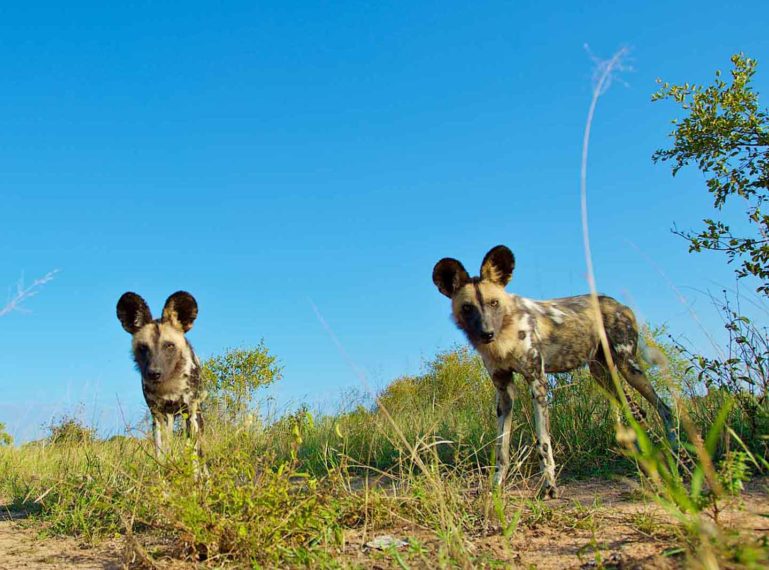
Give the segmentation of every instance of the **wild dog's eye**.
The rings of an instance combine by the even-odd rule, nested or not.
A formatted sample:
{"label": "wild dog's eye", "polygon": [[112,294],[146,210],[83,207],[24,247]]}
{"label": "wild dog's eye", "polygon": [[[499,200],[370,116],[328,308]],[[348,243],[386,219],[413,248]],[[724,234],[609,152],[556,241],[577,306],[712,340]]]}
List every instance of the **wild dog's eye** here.
{"label": "wild dog's eye", "polygon": [[175,348],[176,348],[174,344],[170,342],[168,342],[164,344],[164,349],[167,351],[171,352],[175,350]]}
{"label": "wild dog's eye", "polygon": [[465,313],[468,313],[472,311],[474,305],[467,303],[463,305],[462,306],[461,310]]}
{"label": "wild dog's eye", "polygon": [[136,348],[136,351],[140,353],[146,353],[149,349],[148,345],[141,343],[142,344],[138,344]]}
{"label": "wild dog's eye", "polygon": [[499,305],[499,300],[495,299],[489,301],[489,306],[493,308],[497,308]]}

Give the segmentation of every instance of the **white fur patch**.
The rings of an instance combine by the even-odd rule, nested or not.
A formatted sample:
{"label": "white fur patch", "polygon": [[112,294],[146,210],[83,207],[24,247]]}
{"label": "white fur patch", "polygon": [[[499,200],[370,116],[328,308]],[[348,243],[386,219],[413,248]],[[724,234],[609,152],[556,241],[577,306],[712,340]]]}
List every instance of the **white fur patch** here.
{"label": "white fur patch", "polygon": [[563,311],[555,307],[550,307],[547,312],[548,317],[549,317],[557,324],[562,324],[565,320],[567,316]]}
{"label": "white fur patch", "polygon": [[541,305],[535,301],[524,297],[519,297],[518,299],[525,309],[531,312],[535,313],[542,314],[544,311]]}
{"label": "white fur patch", "polygon": [[614,346],[615,351],[619,354],[626,354],[632,356],[633,354],[633,346],[630,344],[620,344]]}

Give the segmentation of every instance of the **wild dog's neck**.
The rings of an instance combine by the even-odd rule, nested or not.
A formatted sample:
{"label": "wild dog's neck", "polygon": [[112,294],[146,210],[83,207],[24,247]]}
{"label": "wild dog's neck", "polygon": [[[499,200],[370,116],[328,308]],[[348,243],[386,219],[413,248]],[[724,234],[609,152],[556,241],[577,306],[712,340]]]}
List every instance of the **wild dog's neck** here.
{"label": "wild dog's neck", "polygon": [[183,372],[184,377],[188,378],[195,374],[200,367],[200,364],[197,356],[192,346],[186,338],[185,339],[186,342],[185,347],[186,356],[185,354],[185,360],[187,364]]}

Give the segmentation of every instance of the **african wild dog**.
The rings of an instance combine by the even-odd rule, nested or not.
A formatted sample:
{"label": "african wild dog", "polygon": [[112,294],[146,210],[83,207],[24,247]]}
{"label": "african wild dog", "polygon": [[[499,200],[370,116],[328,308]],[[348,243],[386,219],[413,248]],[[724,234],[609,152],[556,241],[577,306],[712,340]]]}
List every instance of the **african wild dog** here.
{"label": "african wild dog", "polygon": [[202,388],[200,362],[185,335],[192,327],[198,312],[197,301],[188,292],[180,291],[173,294],[167,299],[160,319],[153,319],[149,307],[142,297],[132,292],[123,293],[117,304],[117,316],[125,330],[132,335],[132,351],[136,366],[142,377],[143,394],[151,414],[156,454],[161,455],[167,450],[176,416],[186,415],[186,436],[194,438],[196,452],[200,455],[200,443],[198,435],[203,427],[200,405],[205,396]]}
{"label": "african wild dog", "polygon": [[[440,292],[452,300],[452,317],[480,355],[497,390],[497,416],[498,422],[497,461],[494,484],[501,484],[509,467],[513,388],[512,373],[521,373],[528,384],[533,399],[537,449],[544,478],[543,492],[547,496],[556,498],[555,468],[549,431],[546,374],[569,371],[587,364],[595,380],[610,394],[617,397],[614,383],[611,379],[599,336],[593,299],[588,295],[541,301],[536,301],[508,293],[503,289],[511,279],[515,263],[513,254],[506,246],[492,247],[481,263],[480,276],[471,278],[461,263],[453,258],[443,258],[434,267],[433,280]],[[613,361],[628,383],[653,405],[663,420],[669,440],[674,440],[672,411],[657,394],[637,363],[636,354],[639,347],[639,332],[633,312],[611,297],[599,296],[598,301]]]}

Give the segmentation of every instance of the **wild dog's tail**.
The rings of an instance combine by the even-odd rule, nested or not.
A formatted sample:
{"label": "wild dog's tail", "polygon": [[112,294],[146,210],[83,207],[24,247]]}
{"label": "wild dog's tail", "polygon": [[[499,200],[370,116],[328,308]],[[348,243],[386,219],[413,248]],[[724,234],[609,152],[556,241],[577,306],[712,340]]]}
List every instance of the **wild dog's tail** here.
{"label": "wild dog's tail", "polygon": [[640,334],[638,340],[638,351],[642,359],[650,365],[656,365],[662,367],[666,367],[668,364],[668,359],[661,350],[654,346],[650,346],[646,341],[643,334]]}

